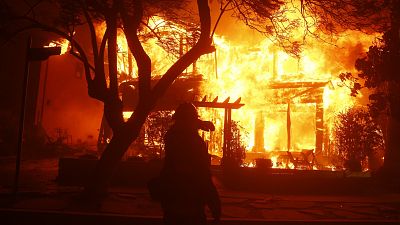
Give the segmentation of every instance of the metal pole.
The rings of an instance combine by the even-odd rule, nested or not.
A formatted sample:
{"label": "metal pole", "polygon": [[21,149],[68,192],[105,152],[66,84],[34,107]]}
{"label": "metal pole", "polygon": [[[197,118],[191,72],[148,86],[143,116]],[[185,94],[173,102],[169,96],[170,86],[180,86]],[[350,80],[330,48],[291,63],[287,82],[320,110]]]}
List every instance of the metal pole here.
{"label": "metal pole", "polygon": [[46,89],[48,76],[49,66],[49,61],[47,61],[46,63],[45,78],[44,76],[43,89],[42,94],[41,109],[40,114],[37,122],[39,126],[42,126],[42,121],[45,108],[46,94]]}
{"label": "metal pole", "polygon": [[18,142],[16,158],[16,168],[14,182],[13,192],[16,197],[18,190],[19,179],[20,169],[20,165],[22,148],[23,140],[25,114],[26,98],[28,85],[29,69],[29,50],[31,46],[31,41],[32,43],[31,37],[29,37],[27,42],[26,57],[23,83],[21,101],[19,124],[18,135]]}

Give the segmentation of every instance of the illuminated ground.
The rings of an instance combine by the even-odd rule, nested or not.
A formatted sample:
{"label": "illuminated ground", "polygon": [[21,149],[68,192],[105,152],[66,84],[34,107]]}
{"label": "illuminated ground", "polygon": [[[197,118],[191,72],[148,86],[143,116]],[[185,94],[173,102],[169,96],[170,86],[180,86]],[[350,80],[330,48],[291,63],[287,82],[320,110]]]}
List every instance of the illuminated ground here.
{"label": "illuminated ground", "polygon": [[[2,158],[0,166],[0,183],[1,187],[0,208],[0,220],[5,221],[12,219],[20,222],[14,224],[33,224],[32,220],[40,219],[42,224],[55,224],[53,220],[58,220],[67,214],[69,219],[57,224],[80,224],[73,220],[86,221],[85,224],[95,224],[96,218],[103,218],[102,221],[116,221],[112,224],[161,224],[161,209],[157,203],[151,201],[146,188],[116,187],[111,188],[111,194],[99,205],[91,205],[74,199],[80,191],[80,187],[72,187],[58,186],[54,181],[57,175],[58,158],[27,160],[22,161],[22,168],[19,192],[16,202],[10,200],[10,193],[13,176],[14,166],[14,158]],[[311,224],[340,222],[344,223],[381,224],[385,222],[389,224],[400,224],[400,193],[386,193],[378,192],[367,195],[294,195],[287,194],[283,195],[228,190],[218,183],[218,187],[221,197],[223,209],[222,224],[258,224],[262,222],[266,224],[298,224],[302,221]]]}

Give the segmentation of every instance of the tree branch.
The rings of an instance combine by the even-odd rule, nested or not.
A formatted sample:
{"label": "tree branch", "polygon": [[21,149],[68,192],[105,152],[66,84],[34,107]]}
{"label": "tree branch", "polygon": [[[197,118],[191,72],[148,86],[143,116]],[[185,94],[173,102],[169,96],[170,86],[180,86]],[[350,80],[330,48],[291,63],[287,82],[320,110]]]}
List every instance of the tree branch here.
{"label": "tree branch", "polygon": [[213,30],[211,34],[211,38],[212,38],[215,32],[220,20],[222,16],[225,12],[227,8],[231,2],[233,0],[229,0],[222,8],[222,0],[221,3],[221,10],[217,20],[214,26]]}
{"label": "tree branch", "polygon": [[168,88],[181,73],[196,60],[202,55],[210,53],[215,51],[215,47],[211,45],[212,41],[210,36],[211,24],[210,10],[207,0],[197,0],[198,10],[200,19],[200,23],[201,31],[200,37],[196,44],[185,54],[181,58],[177,60],[157,83],[154,87],[152,93],[152,105],[165,93]]}
{"label": "tree branch", "polygon": [[[104,57],[106,44],[110,35],[109,27],[108,29],[107,27],[104,34],[100,45],[98,58],[95,62],[95,68],[96,68],[95,72],[94,83],[96,84],[97,88],[99,91],[99,95],[102,93],[107,93],[107,86],[105,74],[104,65]],[[101,98],[105,99],[105,95]]]}
{"label": "tree branch", "polygon": [[116,13],[112,13],[107,20],[107,26],[109,30],[108,47],[108,58],[109,66],[110,92],[111,98],[118,98],[118,81],[117,77],[118,75],[117,66],[118,62],[117,57],[117,22]]}
{"label": "tree branch", "polygon": [[90,38],[92,46],[94,61],[96,62],[98,58],[98,52],[97,39],[96,32],[94,27],[93,22],[87,10],[88,10],[87,6],[85,3],[85,1],[80,1],[82,8],[83,13],[88,25],[90,33]]}
{"label": "tree branch", "polygon": [[29,30],[36,29],[37,29],[37,26],[35,25],[28,25],[26,26],[21,28],[14,31],[10,33],[6,33],[2,28],[0,31],[1,34],[2,32],[1,38],[4,38],[4,41],[0,44],[0,48],[8,44],[13,38],[19,34],[20,34]]}
{"label": "tree branch", "polygon": [[97,95],[97,93],[90,71],[95,69],[90,63],[85,53],[85,52],[78,42],[70,35],[54,27],[43,24],[39,22],[34,19],[27,17],[14,17],[16,18],[11,18],[11,21],[22,20],[24,20],[30,23],[30,29],[39,29],[56,34],[62,37],[67,39],[74,47],[77,51],[78,51],[79,55],[75,53],[71,52],[74,56],[80,60],[84,65],[85,71],[85,78],[88,85],[88,90],[89,96],[90,96],[101,101],[105,101],[102,97]]}
{"label": "tree branch", "polygon": [[139,103],[146,105],[151,92],[151,59],[145,51],[138,37],[137,31],[138,31],[143,15],[143,8],[142,4],[140,0],[134,0],[134,6],[132,16],[127,12],[126,5],[120,0],[119,3],[120,3],[119,8],[121,15],[125,34],[127,38],[129,48],[136,61],[138,69],[139,89]]}

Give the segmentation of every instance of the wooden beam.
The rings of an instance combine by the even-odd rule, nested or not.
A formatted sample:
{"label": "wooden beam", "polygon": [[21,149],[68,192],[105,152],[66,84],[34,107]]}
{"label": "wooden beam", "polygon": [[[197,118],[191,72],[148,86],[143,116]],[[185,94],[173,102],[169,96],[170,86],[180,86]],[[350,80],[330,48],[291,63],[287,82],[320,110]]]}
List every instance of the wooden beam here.
{"label": "wooden beam", "polygon": [[236,103],[220,102],[208,102],[196,101],[191,102],[197,107],[217,108],[232,109],[238,109],[245,105],[245,104],[240,103]]}
{"label": "wooden beam", "polygon": [[278,82],[273,82],[275,83],[271,83],[268,87],[271,89],[275,89],[294,88],[304,88],[319,87],[323,87],[330,82]]}

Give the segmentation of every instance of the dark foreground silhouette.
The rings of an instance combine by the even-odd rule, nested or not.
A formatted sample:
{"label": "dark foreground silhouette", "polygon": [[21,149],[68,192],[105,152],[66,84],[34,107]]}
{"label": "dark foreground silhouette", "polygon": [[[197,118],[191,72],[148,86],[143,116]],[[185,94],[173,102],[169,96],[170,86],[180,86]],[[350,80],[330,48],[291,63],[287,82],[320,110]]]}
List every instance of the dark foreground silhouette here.
{"label": "dark foreground silhouette", "polygon": [[164,222],[169,225],[176,224],[206,224],[205,206],[208,206],[211,211],[215,221],[219,221],[221,213],[220,199],[217,191],[211,179],[210,164],[210,159],[205,141],[198,135],[198,129],[209,130],[213,130],[214,126],[211,122],[199,120],[196,108],[191,103],[183,103],[177,108],[173,117],[174,123],[165,136],[165,163],[160,175],[149,182],[149,188],[152,198],[160,202],[164,213]]}

